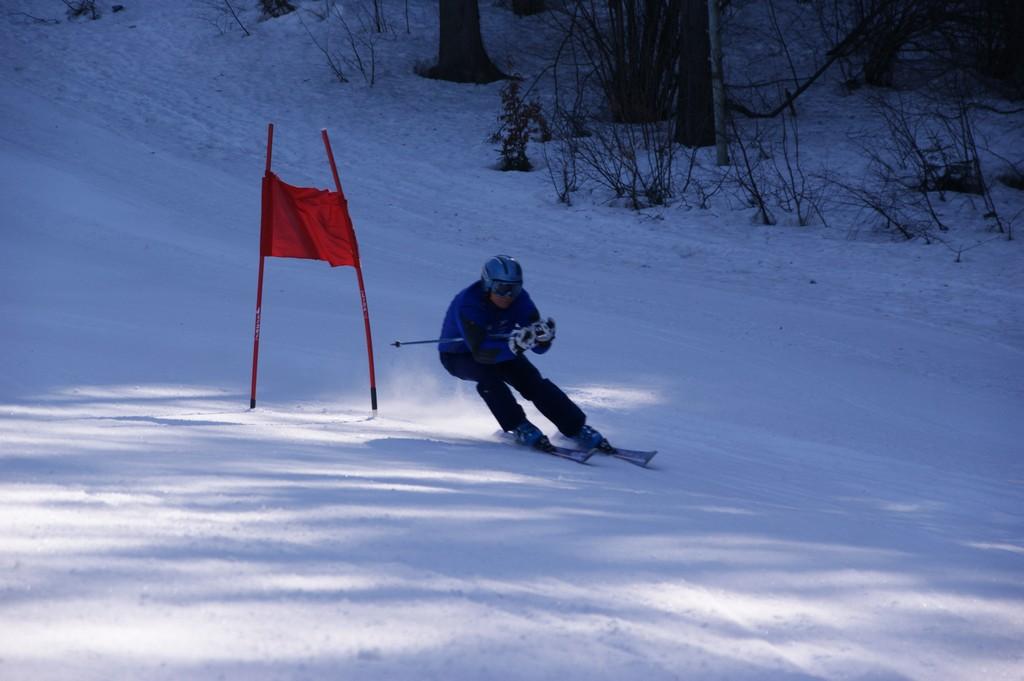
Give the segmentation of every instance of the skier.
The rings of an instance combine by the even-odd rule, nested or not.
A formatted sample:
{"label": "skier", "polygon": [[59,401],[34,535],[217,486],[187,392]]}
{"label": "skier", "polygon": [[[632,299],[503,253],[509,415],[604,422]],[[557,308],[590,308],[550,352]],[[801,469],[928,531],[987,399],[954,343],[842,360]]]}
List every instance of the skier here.
{"label": "skier", "polygon": [[590,450],[600,446],[609,447],[601,434],[586,423],[586,415],[561,389],[543,376],[524,354],[528,349],[541,355],[549,350],[555,338],[555,321],[549,317],[544,320],[523,285],[522,266],[509,255],[496,255],[484,264],[480,279],[457,294],[451,302],[444,320],[441,337],[460,339],[439,343],[440,361],[448,372],[459,379],[476,382],[478,391],[504,431],[513,433],[518,443],[546,450],[552,445],[539,428],[530,422],[509,388],[513,387],[528,400],[566,436],[575,440],[581,449]]}

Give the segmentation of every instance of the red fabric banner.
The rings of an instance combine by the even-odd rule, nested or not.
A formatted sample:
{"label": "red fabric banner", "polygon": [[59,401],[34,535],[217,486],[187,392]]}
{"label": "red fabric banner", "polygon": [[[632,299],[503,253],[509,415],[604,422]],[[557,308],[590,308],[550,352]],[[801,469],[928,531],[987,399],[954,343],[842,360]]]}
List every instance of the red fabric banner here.
{"label": "red fabric banner", "polygon": [[264,176],[262,190],[261,255],[321,260],[327,261],[332,266],[357,266],[358,254],[355,236],[346,201],[340,192],[292,186],[282,181],[271,171]]}

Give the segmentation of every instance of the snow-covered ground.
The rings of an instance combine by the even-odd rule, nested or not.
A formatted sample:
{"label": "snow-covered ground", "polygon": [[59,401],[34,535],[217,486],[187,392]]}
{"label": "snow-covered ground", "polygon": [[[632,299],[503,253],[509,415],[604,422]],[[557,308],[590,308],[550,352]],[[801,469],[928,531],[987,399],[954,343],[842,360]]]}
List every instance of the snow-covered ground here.
{"label": "snow-covered ground", "polygon": [[[412,27],[382,42],[377,85],[336,83],[295,15],[263,23],[245,14],[252,37],[204,21],[211,4],[136,0],[96,21],[64,21],[62,2],[7,0],[0,23],[0,567],[0,679],[887,679],[1024,679],[1024,332],[1022,242],[993,239],[968,207],[950,243],[970,247],[959,264],[942,244],[891,243],[839,211],[827,227],[755,226],[745,210],[670,208],[638,214],[583,199],[570,209],[557,203],[545,172],[499,174],[490,142],[501,85],[469,86],[423,80],[411,72],[437,48],[433,5],[412,2]],[[451,295],[474,279],[486,257],[503,251],[519,257],[540,310],[560,322],[556,346],[536,364],[571,393],[612,441],[661,450],[650,471],[605,458],[588,467],[508,447],[473,389],[446,376],[429,345],[392,349],[387,342],[434,337]],[[258,409],[247,409],[266,124],[276,123],[274,168],[289,183],[331,186],[319,130],[329,129],[360,242],[377,354],[380,414],[370,420],[362,324],[353,270],[309,261],[270,259],[266,269]],[[823,86],[809,97],[808,146],[840,165],[856,102]],[[485,2],[484,21],[492,53],[501,60],[529,47],[537,27]],[[1020,153],[1020,118],[1006,126],[1004,151]],[[1018,192],[998,187],[1008,216],[1024,207]]]}

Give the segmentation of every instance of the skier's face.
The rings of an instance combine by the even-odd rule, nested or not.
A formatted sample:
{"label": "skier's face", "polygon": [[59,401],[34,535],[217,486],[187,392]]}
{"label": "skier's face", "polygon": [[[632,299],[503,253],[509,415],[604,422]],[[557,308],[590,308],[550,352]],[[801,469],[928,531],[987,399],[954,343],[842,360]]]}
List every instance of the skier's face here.
{"label": "skier's face", "polygon": [[509,308],[515,300],[515,296],[502,296],[494,292],[490,293],[490,300],[494,305],[503,310]]}

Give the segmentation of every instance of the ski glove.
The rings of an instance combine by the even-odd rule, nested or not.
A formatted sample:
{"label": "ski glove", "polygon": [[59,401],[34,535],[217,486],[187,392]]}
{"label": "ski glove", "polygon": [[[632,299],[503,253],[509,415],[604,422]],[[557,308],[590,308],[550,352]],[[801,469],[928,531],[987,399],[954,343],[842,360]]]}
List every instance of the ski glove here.
{"label": "ski glove", "polygon": [[508,346],[513,353],[520,354],[534,347],[537,341],[537,336],[533,326],[516,328],[510,335],[508,341]]}
{"label": "ski glove", "polygon": [[535,322],[532,326],[536,335],[536,342],[542,344],[550,344],[555,338],[555,322],[553,318],[549,317],[545,320]]}

